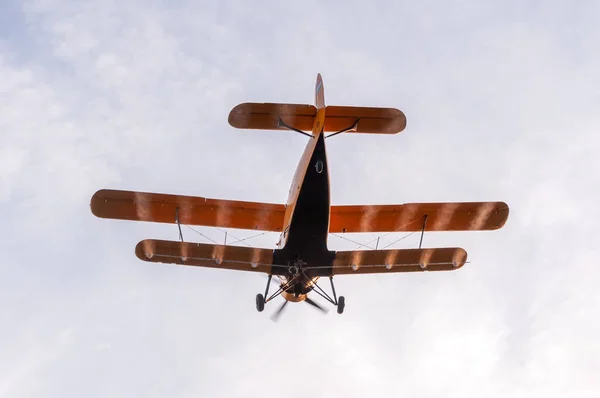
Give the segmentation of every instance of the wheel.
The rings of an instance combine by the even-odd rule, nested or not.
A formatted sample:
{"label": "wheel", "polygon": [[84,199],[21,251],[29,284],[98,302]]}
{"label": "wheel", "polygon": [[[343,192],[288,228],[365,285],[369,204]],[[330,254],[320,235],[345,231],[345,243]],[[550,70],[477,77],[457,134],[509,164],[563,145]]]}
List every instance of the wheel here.
{"label": "wheel", "polygon": [[256,308],[258,312],[262,312],[264,310],[265,300],[265,299],[262,294],[261,295],[260,293],[256,295]]}
{"label": "wheel", "polygon": [[342,314],[344,310],[345,306],[345,298],[344,296],[340,296],[338,299],[337,312],[338,314]]}

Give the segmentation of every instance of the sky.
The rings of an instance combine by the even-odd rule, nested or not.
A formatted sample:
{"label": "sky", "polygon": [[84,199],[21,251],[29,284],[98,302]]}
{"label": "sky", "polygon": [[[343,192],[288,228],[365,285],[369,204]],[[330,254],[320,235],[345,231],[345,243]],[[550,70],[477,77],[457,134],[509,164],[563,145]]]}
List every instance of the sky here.
{"label": "sky", "polygon": [[[598,208],[600,101],[599,3],[591,1],[332,1],[328,2],[222,1],[3,0],[0,6],[0,223],[0,397],[209,397],[304,396],[597,397],[600,386],[600,293]],[[500,231],[425,234],[424,247],[459,246],[468,250],[470,264],[451,272],[336,277],[336,291],[346,297],[346,312],[323,315],[306,304],[290,304],[277,324],[268,318],[283,299],[279,298],[258,314],[253,297],[265,288],[266,276],[250,273],[146,263],[135,258],[134,246],[144,238],[177,240],[177,226],[98,219],[91,214],[88,201],[97,189],[108,188],[183,194],[226,199],[283,203],[307,137],[287,131],[236,130],[227,124],[228,112],[240,102],[312,103],[316,73],[323,74],[326,104],[395,107],[407,114],[407,129],[393,136],[339,135],[327,142],[333,204],[381,204],[446,201],[505,201],[511,208],[507,224]],[[275,247],[277,234],[268,234],[246,241],[253,246]],[[350,251],[357,246],[330,235],[329,248]],[[394,244],[394,248],[417,247],[420,237],[416,233]],[[195,230],[215,240],[225,238],[221,230],[199,227]],[[206,238],[184,226],[184,239],[207,243]],[[386,245],[406,235],[394,234],[381,238]],[[247,237],[251,232],[230,230],[230,236]],[[353,239],[367,243],[373,236],[356,235]]]}

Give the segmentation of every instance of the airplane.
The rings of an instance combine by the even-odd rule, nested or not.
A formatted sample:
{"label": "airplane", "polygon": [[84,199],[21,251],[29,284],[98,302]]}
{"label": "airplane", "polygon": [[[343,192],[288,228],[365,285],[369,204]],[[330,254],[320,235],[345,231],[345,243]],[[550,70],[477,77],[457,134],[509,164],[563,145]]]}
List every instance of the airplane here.
{"label": "airplane", "polygon": [[[313,291],[336,307],[339,314],[344,313],[345,297],[336,295],[333,277],[339,275],[457,270],[467,262],[467,252],[461,247],[421,248],[425,231],[488,231],[503,228],[510,210],[505,202],[410,203],[385,205],[331,205],[326,140],[339,134],[398,134],[406,128],[406,117],[402,111],[392,108],[337,106],[326,106],[322,76],[318,73],[314,93],[314,105],[274,103],[242,103],[232,108],[228,119],[230,126],[240,129],[289,130],[308,136],[308,141],[296,169],[286,204],[249,202],[157,193],[101,189],[92,196],[90,205],[93,215],[102,218],[175,224],[179,227],[179,241],[144,239],[135,246],[135,254],[141,261],[262,273],[268,277],[266,292],[257,294],[255,300],[257,311],[262,312],[266,304],[281,294],[285,300],[273,315],[278,316],[289,302],[305,302],[323,311],[328,311],[308,296]],[[180,224],[272,232],[280,232],[276,249],[184,242]],[[335,251],[328,249],[328,235],[335,233],[349,234],[375,232],[421,232],[419,248],[405,249]],[[316,283],[321,278],[329,278],[333,298]],[[273,277],[279,278],[278,289],[269,296],[269,285],[274,282]]]}

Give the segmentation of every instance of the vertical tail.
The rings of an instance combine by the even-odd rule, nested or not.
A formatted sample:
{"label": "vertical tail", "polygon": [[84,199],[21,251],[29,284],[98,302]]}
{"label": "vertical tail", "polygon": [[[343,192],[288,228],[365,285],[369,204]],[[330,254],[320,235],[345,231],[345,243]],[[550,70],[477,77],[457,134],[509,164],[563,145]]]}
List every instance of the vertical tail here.
{"label": "vertical tail", "polygon": [[324,92],[323,81],[320,72],[317,76],[317,78],[315,88],[315,105],[318,109],[325,108]]}
{"label": "vertical tail", "polygon": [[325,118],[325,113],[326,109],[325,107],[324,92],[323,81],[320,73],[318,72],[315,87],[315,105],[317,109],[317,113],[313,123],[312,134],[314,137],[318,137],[319,135],[323,133]]}

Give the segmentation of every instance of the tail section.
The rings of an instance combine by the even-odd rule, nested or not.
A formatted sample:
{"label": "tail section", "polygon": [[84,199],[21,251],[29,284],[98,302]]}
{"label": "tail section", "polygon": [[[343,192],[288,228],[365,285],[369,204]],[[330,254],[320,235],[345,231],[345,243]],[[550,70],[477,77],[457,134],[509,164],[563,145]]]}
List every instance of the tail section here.
{"label": "tail section", "polygon": [[[341,132],[369,134],[396,134],[402,132],[406,126],[406,118],[403,112],[394,108],[366,107],[338,106],[325,106],[324,89],[322,76],[318,73],[315,86],[315,105],[299,104],[267,103],[242,103],[233,108],[229,115],[229,122],[231,126],[240,129],[275,130],[289,129],[304,132],[320,131],[337,133]],[[324,113],[324,122],[318,119]]]}

